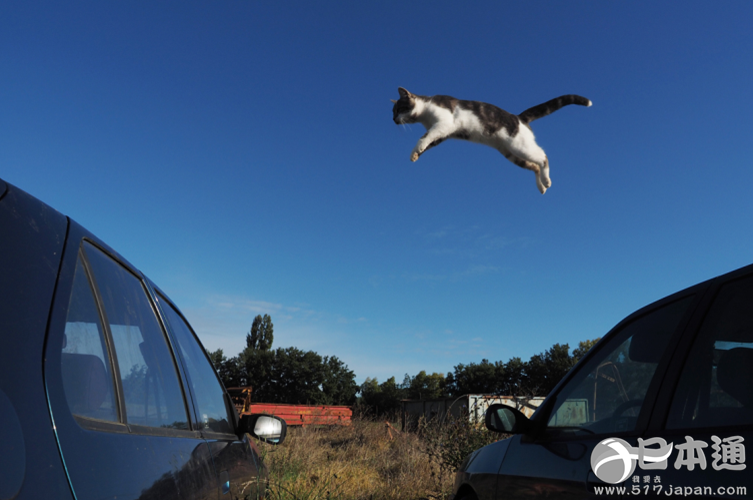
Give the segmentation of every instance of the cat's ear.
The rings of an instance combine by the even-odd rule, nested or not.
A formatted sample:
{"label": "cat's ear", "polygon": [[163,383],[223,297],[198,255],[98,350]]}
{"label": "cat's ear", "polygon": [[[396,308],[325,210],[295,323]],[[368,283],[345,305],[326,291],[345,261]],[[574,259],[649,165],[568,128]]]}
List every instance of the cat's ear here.
{"label": "cat's ear", "polygon": [[400,93],[401,98],[405,98],[412,99],[413,97],[413,95],[408,91],[404,88],[400,87],[398,89],[399,95]]}

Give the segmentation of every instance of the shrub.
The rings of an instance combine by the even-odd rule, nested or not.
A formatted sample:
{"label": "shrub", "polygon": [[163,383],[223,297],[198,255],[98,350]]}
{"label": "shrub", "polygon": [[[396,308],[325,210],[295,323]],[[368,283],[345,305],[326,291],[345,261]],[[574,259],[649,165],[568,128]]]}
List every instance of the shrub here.
{"label": "shrub", "polygon": [[421,419],[418,426],[419,432],[425,443],[425,452],[431,461],[435,463],[444,475],[451,475],[456,472],[466,457],[475,450],[509,436],[492,432],[485,428],[483,423],[474,423],[467,417],[455,417],[448,414],[444,419],[436,418],[429,420]]}

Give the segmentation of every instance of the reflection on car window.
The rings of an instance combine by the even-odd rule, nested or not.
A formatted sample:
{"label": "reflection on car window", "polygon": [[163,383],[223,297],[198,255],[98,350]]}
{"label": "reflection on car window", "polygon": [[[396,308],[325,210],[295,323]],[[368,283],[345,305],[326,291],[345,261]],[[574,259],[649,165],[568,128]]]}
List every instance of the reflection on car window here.
{"label": "reflection on car window", "polygon": [[104,332],[92,291],[80,255],[75,270],[71,296],[66,319],[64,342],[61,358],[62,379],[67,402],[72,413],[80,417],[114,422],[118,421],[117,410],[114,404],[114,381],[105,343]]}
{"label": "reflection on car window", "polygon": [[231,420],[223,390],[211,365],[190,328],[178,313],[167,301],[159,297],[160,305],[166,316],[186,366],[187,376],[192,388],[202,427],[217,432],[233,434]]}
{"label": "reflection on car window", "polygon": [[729,283],[722,287],[703,322],[684,367],[671,407],[667,423],[667,428],[687,428],[714,427],[753,424],[753,333],[753,278],[746,278]]}
{"label": "reflection on car window", "polygon": [[635,429],[637,417],[659,361],[689,304],[692,297],[687,297],[646,314],[627,325],[616,335],[585,365],[581,367],[576,377],[569,382],[557,396],[557,400],[547,427],[553,430],[565,428],[585,431],[596,434],[626,432]]}
{"label": "reflection on car window", "polygon": [[141,281],[122,266],[91,245],[86,244],[86,252],[98,291],[102,299],[114,346],[114,352],[119,368],[126,413],[126,422],[133,425],[179,429],[188,429],[188,421],[181,389],[173,359],[158,321]]}

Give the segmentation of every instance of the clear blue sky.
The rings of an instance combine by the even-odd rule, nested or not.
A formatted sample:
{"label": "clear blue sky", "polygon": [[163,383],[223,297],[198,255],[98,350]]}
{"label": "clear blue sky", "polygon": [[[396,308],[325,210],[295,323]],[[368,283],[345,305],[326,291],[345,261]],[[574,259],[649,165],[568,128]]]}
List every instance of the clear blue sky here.
{"label": "clear blue sky", "polygon": [[[452,371],[455,364],[530,356],[554,345],[600,337],[632,310],[699,281],[753,262],[752,200],[753,114],[753,3],[749,2],[360,2],[279,4],[275,2],[29,2],[0,4],[0,177],[35,195],[94,232],[152,278],[179,304],[207,347],[233,355],[241,350],[255,314],[270,314],[275,326],[275,347],[293,346],[339,357],[362,379]],[[424,128],[395,126],[390,110],[399,85],[422,95],[445,94],[490,102],[515,113],[561,94],[576,93],[592,99],[592,108],[571,106],[532,124],[539,143],[549,155],[553,187],[542,197],[530,172],[519,169],[489,147],[449,140],[411,164],[408,157]]]}

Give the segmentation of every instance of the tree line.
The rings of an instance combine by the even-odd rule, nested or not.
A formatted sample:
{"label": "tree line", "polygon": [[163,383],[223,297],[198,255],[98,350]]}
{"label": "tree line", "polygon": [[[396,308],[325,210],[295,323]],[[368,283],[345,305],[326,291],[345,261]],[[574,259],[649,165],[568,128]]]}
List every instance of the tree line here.
{"label": "tree line", "polygon": [[571,352],[568,344],[556,344],[545,352],[532,356],[527,362],[516,356],[506,362],[498,361],[494,362],[484,359],[479,363],[459,364],[455,366],[453,371],[443,375],[439,373],[427,374],[424,370],[412,377],[406,374],[401,384],[393,377],[380,384],[376,378],[367,378],[361,386],[359,403],[380,413],[387,412],[399,408],[401,399],[431,399],[457,397],[466,394],[488,394],[523,397],[546,396],[564,376],[585,354],[599,339],[580,341],[577,348]]}
{"label": "tree line", "polygon": [[226,387],[252,386],[253,401],[274,403],[330,405],[358,405],[378,413],[386,412],[399,408],[401,399],[434,399],[444,397],[455,397],[465,394],[492,394],[518,396],[546,396],[567,372],[598,340],[582,341],[571,353],[568,344],[556,344],[546,351],[532,356],[527,362],[516,356],[506,362],[483,359],[480,363],[459,364],[446,374],[420,372],[414,376],[406,375],[399,384],[393,376],[380,384],[376,378],[368,378],[360,386],[355,383],[355,373],[336,356],[322,356],[313,351],[304,351],[294,347],[272,349],[274,337],[274,328],[270,315],[256,315],[246,339],[246,348],[236,356],[227,359],[221,348],[208,354]]}

